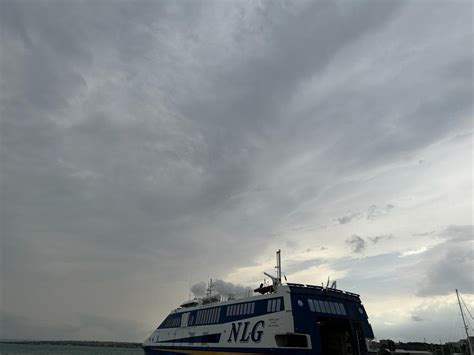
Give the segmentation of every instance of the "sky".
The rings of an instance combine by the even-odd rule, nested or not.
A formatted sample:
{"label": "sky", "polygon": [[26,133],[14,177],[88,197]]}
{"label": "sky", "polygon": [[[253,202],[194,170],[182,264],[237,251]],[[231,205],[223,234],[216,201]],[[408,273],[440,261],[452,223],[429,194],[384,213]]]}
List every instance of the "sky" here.
{"label": "sky", "polygon": [[454,292],[457,287],[472,313],[474,309],[473,154],[473,69],[472,65],[473,9],[470,1],[222,1],[0,0],[0,195],[1,249],[0,338],[143,341],[168,313],[211,278],[236,290],[259,286],[265,272],[273,272],[275,251],[282,249],[283,268],[289,282],[315,284],[337,279],[338,288],[361,294],[377,339],[445,341],[461,339],[463,330]]}

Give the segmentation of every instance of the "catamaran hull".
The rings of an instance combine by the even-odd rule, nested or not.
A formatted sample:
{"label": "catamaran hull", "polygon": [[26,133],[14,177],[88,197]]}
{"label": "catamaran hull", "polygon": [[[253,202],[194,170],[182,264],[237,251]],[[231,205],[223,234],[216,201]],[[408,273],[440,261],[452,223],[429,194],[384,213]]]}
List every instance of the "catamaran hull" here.
{"label": "catamaran hull", "polygon": [[215,355],[219,354],[234,355],[244,354],[249,355],[261,355],[265,354],[284,355],[304,355],[317,354],[311,350],[297,349],[272,349],[250,348],[224,348],[214,349],[210,348],[206,349],[198,348],[178,348],[180,349],[172,348],[144,347],[144,351],[146,355],[164,355],[179,354],[202,355]]}

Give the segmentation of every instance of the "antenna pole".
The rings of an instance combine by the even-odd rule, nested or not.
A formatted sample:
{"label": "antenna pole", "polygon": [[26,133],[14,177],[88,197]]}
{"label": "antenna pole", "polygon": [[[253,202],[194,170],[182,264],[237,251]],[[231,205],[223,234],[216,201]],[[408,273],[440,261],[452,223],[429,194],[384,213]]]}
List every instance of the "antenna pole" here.
{"label": "antenna pole", "polygon": [[276,267],[277,271],[277,283],[280,284],[281,284],[281,273],[282,275],[281,266],[281,250],[279,249],[276,253],[276,259],[277,263]]}
{"label": "antenna pole", "polygon": [[460,300],[459,294],[457,289],[455,289],[459,306],[464,327],[466,333],[467,341],[469,349],[469,353],[471,354],[472,347],[471,344],[468,332],[468,327],[466,324],[464,315]]}

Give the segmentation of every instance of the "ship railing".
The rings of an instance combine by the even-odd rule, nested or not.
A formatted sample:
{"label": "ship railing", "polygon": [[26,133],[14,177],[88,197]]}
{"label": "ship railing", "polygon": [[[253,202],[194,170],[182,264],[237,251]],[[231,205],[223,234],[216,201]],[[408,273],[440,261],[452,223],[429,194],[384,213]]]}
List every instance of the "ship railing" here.
{"label": "ship railing", "polygon": [[358,294],[347,291],[337,289],[333,288],[329,288],[316,285],[293,283],[287,283],[287,285],[291,287],[302,288],[308,288],[335,293],[343,295],[346,295],[351,296],[356,298],[360,298],[360,295]]}

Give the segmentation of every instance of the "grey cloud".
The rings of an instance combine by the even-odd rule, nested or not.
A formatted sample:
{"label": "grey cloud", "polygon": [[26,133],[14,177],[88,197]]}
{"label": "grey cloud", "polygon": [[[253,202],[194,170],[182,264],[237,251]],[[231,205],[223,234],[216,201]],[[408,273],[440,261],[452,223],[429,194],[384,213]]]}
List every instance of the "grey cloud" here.
{"label": "grey cloud", "polygon": [[208,286],[205,282],[200,282],[196,284],[195,284],[191,287],[191,291],[195,296],[200,297],[204,296],[206,294]]}
{"label": "grey cloud", "polygon": [[361,237],[357,235],[352,235],[350,238],[345,241],[347,245],[349,245],[353,253],[360,253],[364,251],[366,247],[366,241]]}
{"label": "grey cloud", "polygon": [[[471,91],[469,59],[472,55],[463,43],[436,36],[432,46],[391,58],[392,48],[420,48],[433,31],[454,31],[468,36],[471,32],[469,11],[446,4],[439,11],[433,6],[396,2],[295,2],[195,2],[191,4],[149,1],[142,2],[76,1],[25,2],[6,0],[1,2],[0,131],[1,170],[2,278],[5,290],[2,308],[14,309],[16,318],[34,311],[37,318],[67,327],[55,314],[99,312],[106,299],[108,314],[133,308],[125,317],[146,319],[155,305],[154,291],[163,296],[155,317],[164,314],[175,301],[176,295],[188,287],[181,284],[192,269],[200,280],[211,276],[217,264],[222,275],[237,266],[248,265],[266,247],[277,221],[287,221],[289,214],[323,195],[329,185],[357,178],[358,174],[383,167],[444,138],[453,131],[462,132],[467,126],[461,117],[469,117]],[[84,324],[114,332],[101,320],[86,318]],[[35,302],[55,302],[57,313],[34,307]],[[368,61],[371,71],[353,71],[358,60]],[[75,299],[73,309],[61,308],[61,299]],[[79,296],[88,289],[98,302]],[[372,62],[366,53],[386,53]],[[316,214],[312,211],[300,225],[308,225]],[[434,100],[418,100],[419,92]],[[167,290],[152,288],[166,283]],[[50,334],[59,333],[52,323]],[[30,284],[35,294],[24,289]],[[297,101],[306,94],[307,102]],[[451,17],[460,20],[452,26]]]}
{"label": "grey cloud", "polygon": [[[327,260],[320,258],[316,258],[318,259],[304,260],[306,261],[296,262],[290,263],[285,265],[284,270],[286,274],[290,275],[290,274],[316,266],[323,264]],[[328,248],[321,247],[320,250],[325,250]]]}
{"label": "grey cloud", "polygon": [[0,335],[0,339],[18,339],[18,334],[22,334],[22,339],[33,340],[90,340],[91,330],[99,334],[104,340],[108,340],[116,339],[120,341],[135,341],[148,335],[149,330],[145,324],[130,320],[125,319],[111,318],[88,314],[79,314],[71,315],[70,320],[60,323],[53,323],[46,320],[31,319],[31,317],[17,316],[4,312],[0,316],[2,325]]}
{"label": "grey cloud", "polygon": [[435,231],[431,231],[429,232],[415,233],[411,235],[413,236],[427,236],[432,235],[436,232]]}
{"label": "grey cloud", "polygon": [[351,221],[360,217],[360,213],[356,212],[355,212],[348,215],[343,216],[338,218],[337,220],[339,224],[346,224],[351,222]]}
{"label": "grey cloud", "polygon": [[[223,280],[217,279],[212,281],[212,288],[213,294],[217,293],[217,294],[225,296],[232,295],[236,295],[240,296],[245,295],[252,292],[251,288],[229,282]],[[205,296],[207,292],[208,286],[205,282],[201,282],[196,284],[191,287],[191,292],[197,297],[201,297]]]}
{"label": "grey cloud", "polygon": [[370,220],[376,219],[377,218],[388,214],[395,206],[392,204],[387,204],[387,205],[381,208],[377,207],[377,205],[371,205],[368,209],[366,213],[366,218]]}
{"label": "grey cloud", "polygon": [[360,212],[353,212],[338,218],[337,219],[338,224],[347,224],[364,216],[367,218],[365,219],[373,220],[380,217],[388,214],[395,206],[392,204],[388,204],[381,208],[376,205],[371,205],[366,211]]}
{"label": "grey cloud", "polygon": [[386,240],[394,238],[392,234],[382,235],[371,237],[364,238],[360,236],[354,234],[349,238],[345,240],[346,244],[350,246],[351,250],[355,253],[359,253],[364,251],[367,247],[367,240],[371,242],[372,244],[376,244],[382,240]]}
{"label": "grey cloud", "polygon": [[474,255],[473,242],[474,238],[473,229],[473,225],[467,226],[450,226],[440,234],[445,240],[441,243],[423,253],[423,260],[419,263],[418,267],[426,270],[425,276],[421,281],[417,293],[421,296],[426,297],[434,295],[443,295],[451,293],[457,288],[462,290],[465,293],[474,294],[474,274],[472,271],[474,268]]}
{"label": "grey cloud", "polygon": [[[433,303],[432,299],[427,301],[416,308],[410,310],[411,316],[394,325],[385,325],[386,319],[380,320],[377,324],[373,324],[378,338],[383,338],[398,339],[401,341],[423,341],[423,339],[438,344],[440,339],[444,342],[449,341],[457,341],[465,337],[465,334],[462,325],[461,320],[455,316],[456,311],[453,307],[453,303],[447,303],[442,301]],[[452,319],[450,327],[446,326],[446,319]],[[455,294],[450,295],[455,299]]]}
{"label": "grey cloud", "polygon": [[379,241],[384,240],[392,239],[393,237],[392,233],[387,235],[383,235],[371,237],[368,237],[369,241],[370,241],[374,244],[377,244]]}

